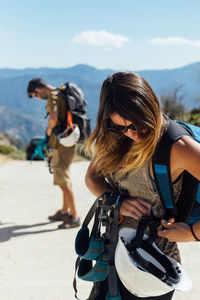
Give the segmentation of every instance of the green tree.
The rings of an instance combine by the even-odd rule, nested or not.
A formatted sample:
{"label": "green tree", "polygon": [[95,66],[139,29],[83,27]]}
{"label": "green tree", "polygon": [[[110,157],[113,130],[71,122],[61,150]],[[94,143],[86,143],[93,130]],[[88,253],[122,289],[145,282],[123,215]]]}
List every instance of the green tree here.
{"label": "green tree", "polygon": [[200,106],[199,108],[195,108],[191,110],[185,114],[185,121],[191,124],[196,126],[200,126]]}

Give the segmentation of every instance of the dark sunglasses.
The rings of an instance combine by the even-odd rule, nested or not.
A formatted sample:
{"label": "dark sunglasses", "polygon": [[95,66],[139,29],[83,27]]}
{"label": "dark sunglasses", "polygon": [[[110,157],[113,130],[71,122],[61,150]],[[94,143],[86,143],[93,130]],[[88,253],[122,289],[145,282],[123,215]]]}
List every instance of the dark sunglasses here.
{"label": "dark sunglasses", "polygon": [[37,97],[39,95],[40,97],[40,92],[34,91],[33,95],[34,93],[34,97]]}
{"label": "dark sunglasses", "polygon": [[126,133],[129,129],[133,130],[137,130],[134,124],[131,124],[127,126],[117,125],[113,123],[112,123],[110,127],[107,129],[109,130],[116,133],[124,133],[122,134]]}

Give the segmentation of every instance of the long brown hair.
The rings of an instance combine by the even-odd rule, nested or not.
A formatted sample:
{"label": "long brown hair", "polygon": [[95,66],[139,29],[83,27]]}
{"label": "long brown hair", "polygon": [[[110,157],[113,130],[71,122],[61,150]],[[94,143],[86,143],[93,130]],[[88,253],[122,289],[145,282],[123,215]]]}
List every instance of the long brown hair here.
{"label": "long brown hair", "polygon": [[[104,175],[111,173],[119,169],[122,164],[123,166],[118,174],[122,175],[132,169],[138,170],[151,158],[155,150],[156,145],[161,134],[162,124],[162,115],[158,99],[148,83],[143,77],[138,74],[130,72],[117,72],[107,78],[103,83],[100,95],[100,101],[96,125],[95,129],[91,135],[87,145],[87,150],[91,149],[91,146],[94,145],[95,157],[95,166],[97,171]],[[110,117],[113,113],[117,113],[122,119],[131,121],[137,127],[137,134],[141,139],[141,141],[136,143],[123,134],[116,134],[109,130],[110,124]]]}

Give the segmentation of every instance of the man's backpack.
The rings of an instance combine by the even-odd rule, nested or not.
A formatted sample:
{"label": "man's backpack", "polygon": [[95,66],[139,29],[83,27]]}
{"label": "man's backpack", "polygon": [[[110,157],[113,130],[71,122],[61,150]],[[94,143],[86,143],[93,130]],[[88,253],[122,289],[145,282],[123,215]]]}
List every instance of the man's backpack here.
{"label": "man's backpack", "polygon": [[190,226],[200,220],[200,182],[188,172],[184,170],[183,177],[183,181],[181,190],[180,195],[176,203],[174,199],[173,184],[171,179],[170,166],[170,153],[173,143],[184,136],[190,136],[195,140],[200,143],[200,128],[183,122],[171,120],[167,117],[168,123],[167,129],[157,146],[155,153],[152,160],[153,162],[153,169],[155,181],[160,198],[165,208],[166,214],[166,219],[173,217],[175,218],[177,222],[183,222],[188,223]]}
{"label": "man's backpack", "polygon": [[67,108],[72,114],[73,123],[78,125],[78,126],[80,130],[80,135],[79,142],[83,142],[88,139],[91,133],[91,129],[90,120],[86,109],[87,103],[84,99],[84,97],[83,93],[79,87],[76,84],[69,82],[68,83],[62,84],[60,90],[62,94],[66,98],[67,102]]}

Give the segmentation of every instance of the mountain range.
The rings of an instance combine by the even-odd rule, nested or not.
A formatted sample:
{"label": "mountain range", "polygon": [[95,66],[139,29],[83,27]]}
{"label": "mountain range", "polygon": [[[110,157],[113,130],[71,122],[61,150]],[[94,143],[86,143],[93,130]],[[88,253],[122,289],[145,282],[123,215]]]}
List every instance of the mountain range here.
{"label": "mountain range", "polygon": [[[25,142],[34,136],[44,136],[44,132],[47,124],[45,117],[45,101],[39,101],[36,99],[29,99],[26,92],[28,81],[34,77],[41,77],[50,84],[54,86],[59,87],[61,83],[71,81],[77,84],[84,92],[85,98],[88,103],[88,111],[91,118],[92,127],[94,127],[98,106],[100,90],[102,83],[108,75],[120,70],[105,69],[101,70],[87,65],[78,65],[68,68],[40,68],[34,69],[30,68],[24,69],[0,69],[0,130]],[[175,88],[180,88],[179,93],[184,96],[183,101],[187,110],[199,106],[197,100],[200,96],[200,61],[180,68],[169,70],[149,70],[139,71],[131,69],[129,70],[141,74],[151,85],[158,97],[163,94]]]}

